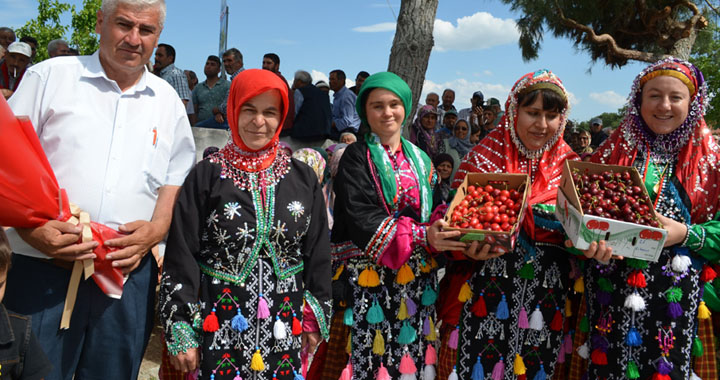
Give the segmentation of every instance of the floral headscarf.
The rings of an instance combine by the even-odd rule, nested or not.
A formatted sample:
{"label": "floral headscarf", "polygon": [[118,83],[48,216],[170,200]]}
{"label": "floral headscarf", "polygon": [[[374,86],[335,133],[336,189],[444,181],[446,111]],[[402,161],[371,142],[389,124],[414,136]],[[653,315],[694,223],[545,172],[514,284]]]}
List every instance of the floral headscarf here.
{"label": "floral headscarf", "polygon": [[296,151],[292,154],[292,157],[298,160],[303,162],[312,168],[318,177],[319,182],[322,182],[326,165],[326,161],[320,153],[314,149],[310,148],[303,148]]}
{"label": "floral headscarf", "polygon": [[[448,145],[452,148],[456,150],[461,158],[465,156],[474,146],[470,141],[471,132],[470,129],[470,124],[466,120],[462,119],[458,119],[455,124],[453,130],[452,136],[448,138]],[[468,130],[464,139],[461,139],[456,136],[454,131],[460,123],[464,123],[468,126]]]}
{"label": "floral headscarf", "polygon": [[444,144],[436,126],[430,131],[426,130],[422,125],[422,119],[429,114],[437,114],[437,112],[433,106],[427,105],[421,108],[418,112],[417,117],[411,127],[410,140],[415,144],[421,147],[424,147],[426,153],[432,158],[439,153],[443,153]]}

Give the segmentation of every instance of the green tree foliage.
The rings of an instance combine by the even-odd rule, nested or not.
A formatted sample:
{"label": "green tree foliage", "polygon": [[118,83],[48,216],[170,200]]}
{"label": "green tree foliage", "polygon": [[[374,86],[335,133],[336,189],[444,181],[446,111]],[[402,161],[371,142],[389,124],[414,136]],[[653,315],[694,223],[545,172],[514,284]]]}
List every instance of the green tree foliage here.
{"label": "green tree foliage", "polygon": [[703,73],[704,77],[708,84],[710,93],[712,97],[710,103],[711,107],[706,113],[705,118],[708,125],[715,129],[720,128],[720,27],[715,20],[707,29],[702,31],[699,35],[690,59]]}
{"label": "green tree foliage", "polygon": [[[35,62],[39,62],[48,58],[47,45],[50,41],[57,39],[65,39],[73,47],[77,48],[80,54],[90,54],[96,50],[98,45],[98,39],[94,32],[96,13],[101,4],[101,0],[84,0],[82,9],[76,10],[75,6],[56,0],[38,0],[38,16],[34,19],[30,20],[23,26],[15,31],[18,37],[31,36],[37,39],[38,43]],[[66,12],[70,12],[72,28],[62,23],[61,18]],[[72,30],[71,37],[68,39],[68,30]]]}
{"label": "green tree foliage", "polygon": [[598,0],[594,1],[582,0],[501,0],[510,5],[512,10],[523,14],[517,22],[521,34],[519,44],[525,61],[537,58],[546,29],[556,37],[572,39],[577,49],[588,52],[593,61],[603,60],[613,67],[622,67],[629,60],[653,62],[668,54],[687,59],[698,32],[707,25],[707,21],[695,2],[701,3],[701,0]]}
{"label": "green tree foliage", "polygon": [[626,109],[624,107],[615,112],[606,112],[596,116],[589,120],[583,121],[578,124],[579,128],[587,130],[590,130],[590,120],[597,118],[601,118],[603,127],[610,127],[615,130],[620,124],[625,114]]}

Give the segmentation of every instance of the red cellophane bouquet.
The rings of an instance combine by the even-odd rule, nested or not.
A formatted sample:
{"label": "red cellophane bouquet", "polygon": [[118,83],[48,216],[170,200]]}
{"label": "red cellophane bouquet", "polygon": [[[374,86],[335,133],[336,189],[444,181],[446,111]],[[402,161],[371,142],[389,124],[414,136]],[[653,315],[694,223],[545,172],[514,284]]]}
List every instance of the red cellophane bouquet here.
{"label": "red cellophane bouquet", "polygon": [[[40,226],[50,220],[56,220],[77,223],[77,215],[73,216],[65,190],[60,188],[31,122],[25,117],[16,118],[4,98],[0,96],[0,205],[0,226],[8,227],[31,228]],[[94,251],[97,257],[94,261],[94,268],[90,261],[90,268],[85,268],[86,277],[91,272],[94,280],[104,293],[114,298],[120,298],[123,289],[124,277],[120,269],[113,268],[110,261],[105,259],[106,255],[119,248],[105,246],[104,241],[123,236],[123,234],[108,227],[88,220],[86,225],[90,228],[83,233],[85,239],[93,239],[100,244]]]}

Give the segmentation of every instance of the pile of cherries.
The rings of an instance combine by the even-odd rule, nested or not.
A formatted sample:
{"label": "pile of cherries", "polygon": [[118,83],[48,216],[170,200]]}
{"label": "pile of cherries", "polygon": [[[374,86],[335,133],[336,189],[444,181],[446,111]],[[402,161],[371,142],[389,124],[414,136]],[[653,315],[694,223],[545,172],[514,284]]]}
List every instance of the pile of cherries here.
{"label": "pile of cherries", "polygon": [[635,184],[629,171],[616,172],[606,171],[599,173],[581,173],[579,169],[573,169],[572,176],[582,209],[584,213],[611,219],[655,227],[660,227],[660,223],[651,211],[652,204],[641,187]]}
{"label": "pile of cherries", "polygon": [[511,231],[519,216],[522,200],[522,194],[514,189],[498,189],[489,184],[484,186],[477,184],[468,186],[466,195],[460,203],[452,210],[450,227],[495,231]]}

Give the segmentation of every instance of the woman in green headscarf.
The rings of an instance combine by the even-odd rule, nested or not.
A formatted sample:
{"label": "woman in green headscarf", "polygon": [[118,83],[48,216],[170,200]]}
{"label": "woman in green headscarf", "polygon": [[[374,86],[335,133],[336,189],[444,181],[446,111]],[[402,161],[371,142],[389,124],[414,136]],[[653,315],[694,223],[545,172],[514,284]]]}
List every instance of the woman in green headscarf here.
{"label": "woman in green headscarf", "polygon": [[463,248],[466,244],[449,239],[460,233],[441,231],[442,220],[431,224],[432,186],[435,176],[431,161],[425,153],[402,137],[402,128],[411,110],[411,90],[403,80],[393,73],[383,72],[367,77],[357,98],[356,107],[362,123],[360,140],[345,149],[335,181],[335,222],[332,233],[333,255],[335,274],[333,287],[335,310],[322,378],[382,379],[386,372],[395,379],[402,374],[413,374],[427,364],[433,369],[437,336],[434,325],[437,293],[437,265],[430,252]]}

